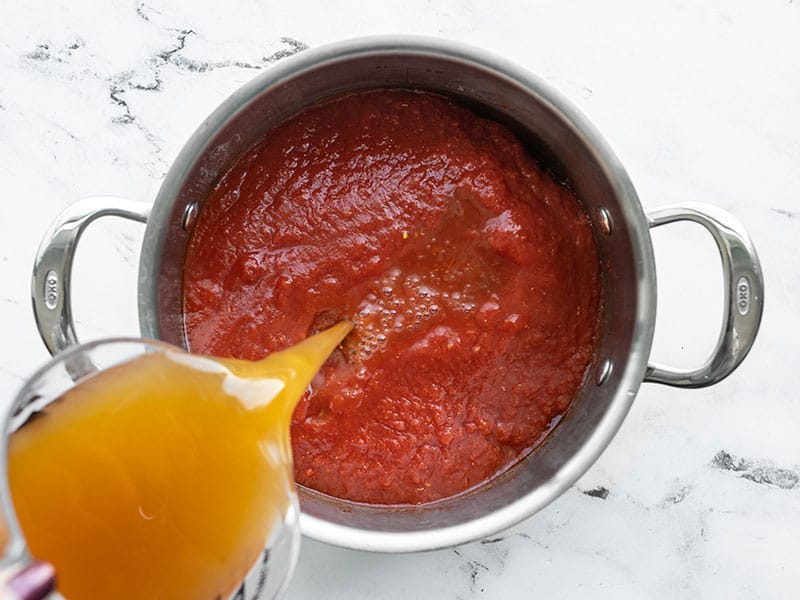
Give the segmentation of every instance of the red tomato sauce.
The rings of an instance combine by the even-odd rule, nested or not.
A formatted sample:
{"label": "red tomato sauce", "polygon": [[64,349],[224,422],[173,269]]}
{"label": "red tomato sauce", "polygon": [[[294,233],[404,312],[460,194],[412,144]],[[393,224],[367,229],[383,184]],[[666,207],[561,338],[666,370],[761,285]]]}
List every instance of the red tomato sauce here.
{"label": "red tomato sauce", "polygon": [[384,504],[422,503],[454,495],[492,478],[528,452],[567,409],[580,388],[593,355],[601,302],[599,261],[589,222],[573,195],[540,169],[509,130],[442,97],[425,93],[383,90],[348,95],[308,109],[279,126],[234,164],[202,206],[186,257],[183,286],[186,333],[193,351],[255,360],[342,319],[353,319],[356,329],[322,370],[293,416],[292,437],[297,482],[321,492],[354,501]]}

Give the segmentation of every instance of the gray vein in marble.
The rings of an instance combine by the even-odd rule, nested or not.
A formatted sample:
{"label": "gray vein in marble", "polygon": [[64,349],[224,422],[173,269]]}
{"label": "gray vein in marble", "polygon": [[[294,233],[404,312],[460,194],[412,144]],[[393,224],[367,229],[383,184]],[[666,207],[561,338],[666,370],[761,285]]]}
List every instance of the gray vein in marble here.
{"label": "gray vein in marble", "polygon": [[0,373],[4,376],[8,376],[8,377],[18,381],[24,381],[25,377],[20,375],[17,373],[1,365],[0,366]]}
{"label": "gray vein in marble", "polygon": [[772,207],[770,210],[775,213],[786,217],[791,220],[795,220],[800,219],[800,212],[777,208]]}
{"label": "gray vein in marble", "polygon": [[[109,82],[109,96],[112,102],[123,109],[123,114],[112,119],[114,123],[125,125],[133,125],[140,131],[153,148],[157,159],[163,164],[167,164],[161,157],[161,148],[159,139],[137,120],[124,96],[130,79],[136,74],[132,71],[128,71],[106,78],[91,72],[84,71],[82,75]],[[38,43],[34,50],[24,55],[25,59],[41,64],[43,72],[49,76],[58,76],[64,80],[71,80],[76,78],[76,73],[55,73],[45,65],[54,63],[69,65],[69,58],[78,50],[84,48],[85,42],[80,38],[76,37],[73,41],[58,49],[53,49],[49,43],[45,42]],[[62,126],[58,125],[71,139],[76,140],[76,136]]]}
{"label": "gray vein in marble", "polygon": [[783,489],[792,489],[800,483],[800,469],[788,469],[775,466],[771,461],[759,460],[754,460],[738,457],[722,449],[711,461],[711,466],[718,469],[735,473],[740,477],[757,484],[772,486]]}
{"label": "gray vein in marble", "polygon": [[495,538],[490,538],[484,539],[479,542],[482,545],[500,543],[498,542],[502,542],[506,539],[503,537],[499,537]]}
{"label": "gray vein in marble", "polygon": [[[517,537],[526,542],[547,550],[548,546],[523,531],[517,531],[512,533],[484,539],[474,544],[468,544],[453,548],[453,552],[459,560],[459,569],[469,577],[469,589],[470,597],[485,591],[482,585],[482,578],[486,575],[493,576],[502,573],[505,569],[509,554],[512,548],[511,541]],[[463,599],[463,595],[459,594],[456,598]]]}
{"label": "gray vein in marble", "polygon": [[684,485],[674,492],[666,496],[662,504],[664,506],[668,506],[673,504],[677,504],[681,502],[691,493],[692,487],[688,485]]}
{"label": "gray vein in marble", "polygon": [[136,257],[138,253],[136,246],[136,241],[134,237],[124,232],[119,232],[117,239],[117,243],[114,247],[117,253],[123,261],[124,263],[131,264],[133,261],[133,257]]}
{"label": "gray vein in marble", "polygon": [[[484,576],[492,576],[502,573],[505,569],[511,546],[510,542],[515,538],[519,538],[546,550],[548,546],[536,540],[527,533],[519,531],[510,534],[484,539],[476,543],[468,544],[452,549],[453,554],[458,558],[458,567],[468,578],[468,598],[485,591],[482,582]],[[465,598],[464,594],[459,594],[455,597],[461,600]]]}
{"label": "gray vein in marble", "polygon": [[[167,66],[191,73],[203,73],[225,68],[237,68],[259,70],[283,58],[296,53],[308,47],[305,43],[290,37],[279,38],[285,47],[255,62],[236,59],[229,59],[218,61],[207,61],[191,58],[185,54],[189,38],[198,34],[191,28],[168,29],[175,41],[171,47],[159,51],[144,60],[146,67],[144,74],[141,70],[131,69],[106,76],[84,71],[85,76],[97,78],[108,83],[108,96],[112,103],[120,109],[120,114],[112,119],[114,124],[136,127],[153,149],[156,160],[163,166],[167,164],[162,156],[161,139],[148,129],[132,108],[127,96],[129,91],[150,92],[161,92],[163,84],[162,70]],[[40,64],[47,75],[54,75],[53,71],[44,65],[58,63],[69,66],[69,59],[75,51],[84,48],[86,42],[77,37],[72,41],[60,48],[55,48],[47,41],[38,43],[34,49],[24,55],[25,59]],[[158,12],[141,2],[136,5],[136,14],[146,22],[150,22],[149,13]],[[76,78],[74,73],[61,73],[60,77],[68,80]],[[64,130],[71,139],[78,139],[71,132]]]}
{"label": "gray vein in marble", "polygon": [[[492,542],[465,545],[458,548],[454,548],[453,553],[459,558],[459,569],[469,577],[468,584],[469,594],[473,596],[479,592],[484,592],[482,581],[484,576],[494,576],[505,570],[509,551],[508,545],[496,543],[507,539],[501,535]],[[456,598],[465,598],[461,593]]]}
{"label": "gray vein in marble", "polygon": [[127,102],[123,96],[125,89],[117,84],[111,84],[109,91],[109,96],[114,103],[123,108],[124,112],[122,116],[116,117],[112,120],[116,123],[123,124],[135,123],[135,119]]}
{"label": "gray vein in marble", "polygon": [[[189,37],[197,34],[192,28],[171,29],[175,34],[175,43],[173,47],[159,52],[145,61],[151,72],[151,80],[145,83],[136,82],[136,77],[141,74],[134,71],[122,72],[111,78],[109,85],[109,96],[114,103],[123,109],[123,114],[113,120],[117,123],[137,127],[154,148],[157,159],[162,164],[166,164],[161,155],[161,148],[159,139],[142,125],[140,121],[132,111],[125,95],[128,90],[151,92],[161,92],[163,82],[161,72],[166,65],[170,65],[178,69],[193,73],[204,73],[219,69],[234,67],[248,69],[259,70],[280,59],[296,53],[308,47],[305,43],[289,37],[279,38],[288,48],[279,50],[268,56],[262,58],[260,64],[241,60],[231,59],[211,62],[191,58],[182,53],[186,48]],[[137,14],[144,10],[145,4],[138,4]]]}
{"label": "gray vein in marble", "polygon": [[464,560],[464,563],[461,568],[470,575],[470,590],[473,594],[476,591],[477,581],[481,573],[489,573],[490,571],[489,567],[479,561],[472,559],[466,559],[458,549],[453,549],[454,552],[459,558]]}
{"label": "gray vein in marble", "polygon": [[58,49],[52,49],[49,43],[45,42],[38,43],[34,50],[24,55],[29,60],[40,62],[46,62],[51,61],[59,63],[65,63],[66,59],[72,56],[73,52],[84,47],[85,43],[82,39],[76,37],[73,41]]}
{"label": "gray vein in marble", "polygon": [[76,141],[78,141],[79,138],[73,133],[61,124],[52,121],[52,125],[61,131],[68,136],[71,140]]}
{"label": "gray vein in marble", "polygon": [[49,44],[43,43],[37,44],[37,45],[35,50],[24,55],[29,59],[39,61],[45,61],[50,60],[52,56],[49,49]]}
{"label": "gray vein in marble", "polygon": [[[175,48],[159,53],[156,58],[164,64],[168,63],[180,69],[188,71],[201,73],[223,68],[235,67],[248,69],[259,70],[272,63],[296,53],[308,47],[305,43],[289,37],[280,38],[281,42],[287,45],[287,48],[279,50],[266,57],[261,57],[261,63],[254,63],[247,61],[231,59],[213,62],[193,59],[186,56],[181,52],[186,48],[188,37],[197,33],[192,29],[177,30],[177,42]],[[159,72],[155,72],[156,78]]]}
{"label": "gray vein in marble", "polygon": [[279,39],[290,48],[277,51],[263,60],[273,62],[301,51],[309,48],[309,46],[303,42],[287,36],[284,36]]}
{"label": "gray vein in marble", "polygon": [[144,2],[138,2],[136,6],[136,14],[144,21],[149,23],[150,19],[146,12],[147,11],[154,11],[155,9],[146,5]]}
{"label": "gray vein in marble", "polygon": [[581,492],[585,495],[603,500],[607,498],[610,492],[609,489],[603,486],[598,486],[598,487],[588,490]]}

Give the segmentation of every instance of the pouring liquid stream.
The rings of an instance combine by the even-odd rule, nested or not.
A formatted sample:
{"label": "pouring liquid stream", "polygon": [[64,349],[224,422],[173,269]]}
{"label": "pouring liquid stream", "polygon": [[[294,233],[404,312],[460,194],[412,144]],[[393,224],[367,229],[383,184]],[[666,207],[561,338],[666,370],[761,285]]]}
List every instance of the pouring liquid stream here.
{"label": "pouring liquid stream", "polygon": [[262,554],[272,531],[291,507],[294,486],[289,435],[291,414],[319,368],[353,327],[345,321],[294,346],[257,362],[196,356],[177,350],[157,350],[103,371],[82,382],[42,410],[11,436],[8,457],[9,482],[15,509],[32,555],[55,565],[60,593],[70,600],[118,599],[216,600],[230,597]]}

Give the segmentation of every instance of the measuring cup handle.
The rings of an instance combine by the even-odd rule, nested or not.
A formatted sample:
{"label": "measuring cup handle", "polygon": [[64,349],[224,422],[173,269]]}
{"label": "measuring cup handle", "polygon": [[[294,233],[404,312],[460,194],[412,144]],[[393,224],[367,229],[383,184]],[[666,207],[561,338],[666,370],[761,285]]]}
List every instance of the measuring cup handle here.
{"label": "measuring cup handle", "polygon": [[110,196],[96,196],[80,200],[67,207],[55,220],[41,242],[34,262],[31,292],[35,318],[40,335],[50,353],[55,353],[77,343],[72,314],[70,293],[72,263],[79,239],[86,227],[97,218],[105,216],[115,216],[145,223],[149,215],[151,205]]}
{"label": "measuring cup handle", "polygon": [[19,563],[0,572],[0,600],[41,600],[63,598],[54,594],[56,578],[55,570],[51,564],[39,561]]}
{"label": "measuring cup handle", "polygon": [[723,325],[715,348],[707,362],[695,370],[681,370],[649,363],[644,380],[680,387],[694,388],[712,385],[722,380],[735,370],[748,353],[754,342],[759,328],[763,309],[764,285],[760,263],[751,239],[740,223],[727,212],[715,206],[703,203],[684,203],[659,208],[648,212],[648,221],[651,228],[678,221],[691,221],[702,225],[712,236],[718,247],[722,263],[724,286]]}

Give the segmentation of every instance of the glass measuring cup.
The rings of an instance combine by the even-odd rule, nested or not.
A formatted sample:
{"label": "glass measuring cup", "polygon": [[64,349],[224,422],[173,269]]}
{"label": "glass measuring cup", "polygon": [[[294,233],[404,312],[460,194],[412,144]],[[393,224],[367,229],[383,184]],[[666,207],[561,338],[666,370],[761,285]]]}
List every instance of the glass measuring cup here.
{"label": "glass measuring cup", "polygon": [[[165,343],[134,339],[108,340],[81,345],[62,353],[34,374],[21,390],[6,414],[0,450],[0,503],[6,516],[8,541],[4,565],[28,565],[34,556],[54,563],[60,579],[59,587],[70,600],[101,597],[130,598],[156,597],[155,585],[167,585],[166,597],[190,600],[229,598],[233,600],[260,600],[281,597],[293,572],[299,547],[298,506],[293,480],[288,430],[294,406],[325,359],[351,327],[344,323],[257,363],[194,356]],[[93,401],[110,403],[80,436],[54,438],[59,444],[23,468],[15,462],[28,451],[26,436],[45,427],[73,431],[83,423],[75,414]],[[155,383],[160,394],[165,388],[179,400],[148,405],[144,414],[158,425],[147,429],[149,438],[134,438],[134,452],[128,452],[122,440],[141,425],[130,398]],[[170,465],[153,464],[141,475],[140,455],[151,455]],[[114,390],[113,400],[91,399],[85,390]],[[143,530],[158,530],[159,521],[176,538],[141,535]],[[70,519],[82,521],[65,533],[59,527]],[[189,444],[175,444],[171,437],[194,436]],[[190,458],[200,455],[188,477],[185,471]],[[177,385],[164,375],[180,374]],[[224,397],[221,404],[203,394]],[[77,481],[77,493],[66,484]],[[43,536],[36,528],[52,528]],[[199,446],[211,443],[210,453]],[[170,413],[172,404],[184,407]],[[80,460],[89,467],[81,472]]]}

